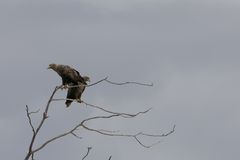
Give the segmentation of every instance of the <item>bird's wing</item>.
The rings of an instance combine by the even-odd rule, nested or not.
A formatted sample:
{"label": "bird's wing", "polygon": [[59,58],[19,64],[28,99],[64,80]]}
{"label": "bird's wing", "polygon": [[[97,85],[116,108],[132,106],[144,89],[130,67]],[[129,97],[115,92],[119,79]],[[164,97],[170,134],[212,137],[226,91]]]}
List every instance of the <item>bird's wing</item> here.
{"label": "bird's wing", "polygon": [[77,85],[79,81],[80,82],[84,82],[84,80],[81,76],[78,71],[66,65],[66,66],[63,67],[61,74],[61,76],[66,83],[73,83]]}

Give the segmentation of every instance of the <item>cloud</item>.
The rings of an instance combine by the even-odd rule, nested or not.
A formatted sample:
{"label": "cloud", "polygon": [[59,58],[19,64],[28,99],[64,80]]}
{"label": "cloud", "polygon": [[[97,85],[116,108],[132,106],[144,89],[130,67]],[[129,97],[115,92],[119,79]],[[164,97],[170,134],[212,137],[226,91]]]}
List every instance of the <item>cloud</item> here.
{"label": "cloud", "polygon": [[[49,63],[59,63],[71,65],[79,70],[81,74],[90,76],[93,82],[107,76],[114,81],[136,81],[154,83],[154,87],[150,88],[135,86],[114,86],[104,83],[92,88],[88,88],[83,96],[85,100],[94,104],[105,106],[112,110],[136,112],[153,106],[153,111],[148,114],[130,122],[116,120],[101,124],[104,128],[113,127],[127,131],[131,130],[135,131],[140,129],[154,133],[168,131],[175,122],[177,125],[176,132],[153,149],[145,150],[129,139],[118,139],[100,136],[87,132],[82,132],[84,139],[79,142],[72,137],[68,137],[50,145],[38,155],[40,159],[46,159],[51,156],[55,159],[60,159],[65,156],[69,159],[79,159],[89,145],[93,146],[92,159],[100,158],[105,159],[110,155],[119,160],[138,159],[181,159],[226,159],[238,157],[239,128],[238,124],[239,102],[238,97],[239,79],[239,25],[239,5],[234,5],[237,1],[205,1],[201,2],[179,1],[114,1],[63,1],[43,1],[39,2],[27,1],[1,1],[0,14],[2,21],[0,32],[1,51],[0,68],[2,85],[0,94],[2,98],[0,111],[1,145],[5,149],[0,151],[0,155],[5,159],[18,159],[25,154],[31,133],[25,114],[25,107],[27,103],[32,110],[43,108],[53,88],[62,82],[57,74],[46,69]],[[52,103],[51,114],[38,140],[38,144],[55,134],[67,129],[85,117],[95,114],[94,110],[89,110],[74,103],[71,108],[66,109],[63,102]],[[65,97],[66,92],[62,91],[56,97]],[[42,115],[34,116],[35,124]],[[230,5],[218,5],[222,2]],[[8,154],[14,150],[14,154]]]}

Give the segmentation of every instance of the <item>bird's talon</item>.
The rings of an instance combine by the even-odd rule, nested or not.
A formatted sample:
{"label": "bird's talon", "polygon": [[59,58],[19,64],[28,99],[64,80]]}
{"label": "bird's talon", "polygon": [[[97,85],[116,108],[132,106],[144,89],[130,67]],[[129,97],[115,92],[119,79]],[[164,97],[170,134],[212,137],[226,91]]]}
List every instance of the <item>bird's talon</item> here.
{"label": "bird's talon", "polygon": [[84,102],[80,99],[77,99],[75,100],[79,103],[80,103]]}
{"label": "bird's talon", "polygon": [[67,85],[64,86],[64,89],[68,89],[69,87],[68,83]]}
{"label": "bird's talon", "polygon": [[61,88],[61,90],[66,89],[68,89],[68,85],[63,85],[59,88]]}

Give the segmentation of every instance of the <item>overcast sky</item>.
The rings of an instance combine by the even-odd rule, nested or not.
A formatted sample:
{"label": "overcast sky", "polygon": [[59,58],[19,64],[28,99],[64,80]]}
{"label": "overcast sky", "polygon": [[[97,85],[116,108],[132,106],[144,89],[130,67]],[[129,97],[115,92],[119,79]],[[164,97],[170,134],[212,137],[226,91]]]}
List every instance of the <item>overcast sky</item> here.
{"label": "overcast sky", "polygon": [[[21,0],[0,0],[0,70],[1,76],[0,141],[0,159],[17,160],[24,158],[31,138],[31,130],[28,124],[25,112],[25,104],[33,110],[39,109],[43,110],[51,93],[56,85],[61,83],[60,77],[52,71],[46,69],[49,63],[67,64],[77,69],[83,75],[88,75],[93,83],[108,75],[110,80],[119,82],[130,81],[136,81],[146,83],[154,83],[154,87],[147,87],[130,85],[126,86],[115,86],[105,83],[86,89],[82,99],[92,104],[103,106],[110,110],[134,113],[153,107],[152,111],[145,115],[131,120],[116,119],[109,121],[93,122],[88,125],[98,128],[121,130],[125,133],[131,133],[142,131],[149,133],[166,133],[176,124],[176,132],[168,137],[161,139],[161,143],[150,149],[143,148],[134,140],[127,138],[108,137],[81,130],[77,133],[84,138],[79,140],[71,136],[66,137],[51,144],[35,155],[37,160],[57,159],[62,160],[68,159],[75,160],[81,159],[89,146],[93,147],[88,159],[106,160],[112,154],[112,160],[184,160],[188,159],[201,160],[224,160],[228,159],[235,160],[239,159],[240,137],[239,99],[240,79],[240,44],[240,2],[236,0],[205,0],[201,1],[193,0],[96,0],[45,0],[39,1]],[[100,114],[94,110],[75,103],[66,109],[63,101],[52,103],[49,113],[50,117],[42,129],[37,140],[37,146],[46,140],[67,130],[85,118]],[[61,98],[65,97],[67,91],[59,91],[55,97]],[[42,115],[33,115],[35,126]],[[142,139],[147,145],[155,141],[151,139]]]}

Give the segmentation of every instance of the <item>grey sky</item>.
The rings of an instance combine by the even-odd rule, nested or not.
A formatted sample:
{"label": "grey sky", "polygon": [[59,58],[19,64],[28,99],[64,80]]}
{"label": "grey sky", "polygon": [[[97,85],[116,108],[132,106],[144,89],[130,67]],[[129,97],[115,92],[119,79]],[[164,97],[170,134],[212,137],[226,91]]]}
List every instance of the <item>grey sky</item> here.
{"label": "grey sky", "polygon": [[[239,159],[240,129],[239,120],[239,83],[240,79],[239,70],[240,11],[240,4],[237,0],[225,1],[221,0],[189,1],[166,0],[162,1],[152,0],[118,0],[114,1],[106,0],[101,1],[93,0],[51,0],[38,2],[26,0],[20,2],[15,0],[9,1],[1,0],[0,5],[0,72],[2,77],[1,82],[0,140],[0,158],[12,160],[23,159],[29,143],[31,132],[25,114],[25,105],[28,104],[31,109],[43,108],[54,87],[62,82],[57,74],[46,69],[49,63],[69,64],[79,70],[81,74],[90,76],[93,82],[107,76],[114,81],[128,81],[153,82],[155,87],[151,88],[135,86],[112,86],[104,83],[86,90],[83,99],[90,103],[105,106],[111,110],[134,113],[152,107],[152,111],[131,121],[117,119],[109,122],[89,124],[94,127],[119,129],[125,131],[144,131],[152,133],[163,133],[169,131],[173,124],[177,125],[176,132],[163,140],[160,144],[150,149],[143,148],[131,139],[125,138],[111,138],[84,131],[80,133],[83,139],[79,141],[73,137],[66,137],[49,145],[35,156],[38,160],[47,159],[69,159],[74,160],[81,159],[88,146],[92,145],[93,149],[88,159],[106,159],[111,154],[114,160],[149,160],[186,160]],[[85,108],[73,103],[70,108],[66,109],[63,102],[57,102],[52,105],[49,119],[40,134],[38,144],[50,137],[68,129],[78,122],[87,117],[97,114],[94,110]],[[56,97],[64,97],[66,92],[59,92]],[[36,115],[35,120],[41,117]],[[153,142],[147,139],[147,143]]]}

